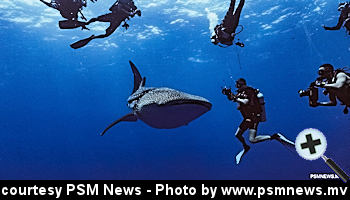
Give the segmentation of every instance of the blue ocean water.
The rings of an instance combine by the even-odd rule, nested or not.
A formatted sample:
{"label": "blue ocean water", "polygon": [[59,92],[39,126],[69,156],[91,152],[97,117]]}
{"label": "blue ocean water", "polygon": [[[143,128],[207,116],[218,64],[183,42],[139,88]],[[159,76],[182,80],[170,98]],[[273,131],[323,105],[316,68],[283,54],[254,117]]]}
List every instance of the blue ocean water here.
{"label": "blue ocean water", "polygon": [[[143,11],[141,18],[136,17],[131,20],[129,30],[118,29],[110,38],[92,41],[87,47],[76,50],[70,49],[69,44],[93,34],[104,33],[107,24],[99,23],[90,27],[91,31],[69,30],[60,30],[56,22],[61,19],[57,11],[47,8],[38,1],[30,0],[5,1],[0,2],[0,175],[0,179],[178,179],[300,180],[309,179],[309,173],[332,173],[322,160],[312,161],[304,160],[275,141],[254,144],[240,165],[235,164],[234,156],[241,150],[241,143],[233,136],[242,118],[234,103],[228,101],[221,93],[221,86],[234,86],[234,79],[244,77],[251,86],[258,88],[264,93],[268,120],[260,124],[258,132],[263,135],[279,132],[294,140],[299,132],[306,128],[317,128],[324,132],[328,142],[327,155],[335,160],[345,171],[350,172],[350,139],[349,116],[342,113],[343,107],[309,108],[307,98],[298,97],[297,90],[306,88],[317,76],[317,69],[321,64],[330,63],[337,67],[349,66],[350,40],[344,29],[337,31],[324,31],[320,25],[332,26],[337,23],[339,13],[337,9],[338,1],[330,0],[281,0],[273,1],[263,0],[251,1],[247,0],[242,12],[240,24],[244,25],[244,31],[237,37],[247,45],[243,48],[233,47],[222,49],[210,43],[210,24],[222,19],[230,2],[214,0],[171,1],[167,0],[151,1],[135,0],[135,4]],[[125,102],[133,88],[132,72],[128,64],[129,59],[134,62],[143,76],[147,76],[147,86],[165,86],[205,97],[213,103],[213,109],[188,125],[177,129],[163,130],[154,129],[139,121],[135,123],[120,123],[102,137],[98,134],[113,121],[130,112]],[[114,0],[100,1],[94,4],[90,2],[84,12],[87,19],[105,13]]]}

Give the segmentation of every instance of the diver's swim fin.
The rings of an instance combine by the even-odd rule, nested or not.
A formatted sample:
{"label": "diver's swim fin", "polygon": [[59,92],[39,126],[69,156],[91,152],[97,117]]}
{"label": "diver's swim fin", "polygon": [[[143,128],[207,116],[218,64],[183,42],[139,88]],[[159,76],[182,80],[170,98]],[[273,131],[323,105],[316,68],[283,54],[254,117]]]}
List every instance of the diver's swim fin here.
{"label": "diver's swim fin", "polygon": [[242,157],[250,150],[250,147],[248,146],[245,148],[237,154],[235,158],[236,158],[236,164],[238,165],[241,161]]}
{"label": "diver's swim fin", "polygon": [[281,143],[281,144],[290,146],[294,147],[295,146],[294,142],[291,141],[286,138],[286,137],[279,133],[276,134],[274,134],[274,135],[270,137],[273,139],[275,139]]}
{"label": "diver's swim fin", "polygon": [[76,42],[70,45],[73,49],[77,49],[82,47],[86,45],[93,39],[94,39],[95,36],[93,35],[91,36],[90,37]]}
{"label": "diver's swim fin", "polygon": [[111,128],[118,123],[123,121],[127,121],[132,122],[137,121],[137,117],[132,113],[131,113],[129,114],[128,114],[117,120],[108,126],[101,134],[102,137],[110,128]]}
{"label": "diver's swim fin", "polygon": [[80,27],[83,27],[84,28],[86,24],[85,22],[76,21],[70,20],[62,20],[64,21],[59,21],[59,28],[62,29],[72,29]]}

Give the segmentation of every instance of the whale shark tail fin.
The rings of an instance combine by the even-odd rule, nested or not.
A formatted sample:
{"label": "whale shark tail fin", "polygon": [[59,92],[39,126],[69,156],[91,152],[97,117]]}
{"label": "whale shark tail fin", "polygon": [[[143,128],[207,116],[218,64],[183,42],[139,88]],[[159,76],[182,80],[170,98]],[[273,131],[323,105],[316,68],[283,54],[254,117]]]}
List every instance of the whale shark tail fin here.
{"label": "whale shark tail fin", "polygon": [[145,79],[143,80],[140,74],[140,73],[133,62],[131,61],[129,61],[129,63],[133,72],[134,78],[134,86],[133,90],[132,94],[133,93],[139,89],[141,87],[139,86],[144,86],[145,80]]}
{"label": "whale shark tail fin", "polygon": [[124,121],[133,122],[137,121],[137,117],[132,113],[130,113],[117,120],[108,126],[101,134],[102,137],[110,128],[111,128],[120,122]]}

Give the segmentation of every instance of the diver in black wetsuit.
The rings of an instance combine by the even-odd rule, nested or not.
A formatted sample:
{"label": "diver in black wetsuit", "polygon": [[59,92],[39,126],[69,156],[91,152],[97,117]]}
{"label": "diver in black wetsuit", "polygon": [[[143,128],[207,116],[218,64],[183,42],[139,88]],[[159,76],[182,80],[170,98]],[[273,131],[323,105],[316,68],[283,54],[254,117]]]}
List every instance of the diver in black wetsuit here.
{"label": "diver in black wetsuit", "polygon": [[325,94],[328,94],[330,101],[328,102],[317,102],[317,104],[313,107],[320,106],[336,106],[337,104],[337,99],[343,104],[341,105],[345,105],[344,113],[348,115],[348,109],[350,106],[350,73],[347,72],[343,69],[338,69],[334,70],[334,67],[330,64],[324,64],[319,67],[319,72],[318,72],[321,79],[327,79],[324,82],[320,81],[315,84],[315,86],[323,88],[325,88]]}
{"label": "diver in black wetsuit", "polygon": [[72,48],[77,49],[82,47],[86,45],[92,40],[98,38],[104,38],[109,36],[119,27],[122,22],[124,22],[125,23],[121,26],[127,29],[128,29],[129,25],[125,21],[128,20],[136,15],[141,16],[141,11],[136,9],[138,8],[134,4],[133,0],[117,0],[112,6],[109,10],[112,12],[98,17],[90,19],[86,24],[88,25],[89,24],[93,22],[99,21],[100,22],[109,22],[110,26],[106,29],[106,33],[97,36],[93,35],[88,38],[81,40],[70,45]]}
{"label": "diver in black wetsuit", "polygon": [[[80,13],[83,20],[87,20],[86,19],[82,13],[82,9],[84,6],[85,8],[87,3],[86,0],[53,0],[49,3],[44,1],[45,0],[39,0],[46,5],[59,11],[60,11],[61,16],[67,19],[68,20],[65,20],[59,21],[59,27],[62,29],[72,29],[80,27],[82,27],[82,29],[87,29],[85,25],[87,24],[78,20],[78,13]],[[97,0],[92,0],[90,1],[94,2]]]}
{"label": "diver in black wetsuit", "polygon": [[340,17],[339,17],[337,25],[333,27],[328,27],[324,26],[322,27],[326,30],[339,30],[343,25],[344,23],[344,27],[348,30],[347,31],[350,36],[350,3],[348,2],[344,2],[346,3],[340,3],[338,9],[338,11],[341,11]]}
{"label": "diver in black wetsuit", "polygon": [[[233,43],[235,36],[239,33],[236,33],[236,30],[239,24],[240,15],[245,2],[245,0],[240,0],[238,7],[237,8],[234,12],[234,8],[236,0],[231,0],[230,6],[229,9],[226,14],[224,19],[221,24],[217,25],[214,29],[214,32],[211,38],[211,42],[216,45],[220,43],[224,45],[229,46],[233,45]],[[234,44],[244,47],[243,43],[238,42]],[[243,31],[243,26],[242,29]]]}
{"label": "diver in black wetsuit", "polygon": [[266,121],[266,116],[264,102],[262,95],[258,90],[251,87],[247,86],[245,79],[240,78],[236,82],[237,94],[233,94],[230,89],[223,88],[222,93],[231,101],[237,102],[239,104],[238,108],[244,118],[242,122],[239,126],[235,134],[236,138],[241,142],[243,146],[243,150],[239,152],[236,156],[236,164],[240,163],[242,157],[250,150],[250,146],[245,142],[243,135],[244,132],[249,129],[249,141],[252,143],[257,143],[265,141],[274,139],[282,143],[290,146],[294,146],[294,143],[286,138],[280,133],[273,134],[272,136],[268,135],[257,135],[257,131],[259,123]]}

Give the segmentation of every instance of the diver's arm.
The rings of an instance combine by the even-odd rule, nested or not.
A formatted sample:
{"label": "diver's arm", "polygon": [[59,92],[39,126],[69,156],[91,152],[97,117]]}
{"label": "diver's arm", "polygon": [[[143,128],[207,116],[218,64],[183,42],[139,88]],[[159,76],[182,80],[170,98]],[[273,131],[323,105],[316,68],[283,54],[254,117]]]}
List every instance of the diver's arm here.
{"label": "diver's arm", "polygon": [[318,105],[321,106],[336,106],[337,104],[337,102],[336,97],[334,92],[331,92],[329,95],[329,97],[330,101],[328,102],[319,102]]}
{"label": "diver's arm", "polygon": [[119,3],[118,0],[108,9],[111,11],[112,11],[115,6]]}
{"label": "diver's arm", "polygon": [[339,73],[337,76],[337,81],[335,83],[331,84],[326,84],[322,87],[329,88],[338,89],[342,87],[346,84],[347,78],[345,74],[343,73]]}
{"label": "diver's arm", "polygon": [[345,20],[342,15],[339,17],[338,24],[337,25],[333,27],[329,27],[323,26],[325,30],[339,30],[342,26]]}

